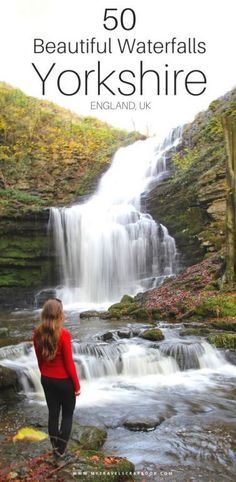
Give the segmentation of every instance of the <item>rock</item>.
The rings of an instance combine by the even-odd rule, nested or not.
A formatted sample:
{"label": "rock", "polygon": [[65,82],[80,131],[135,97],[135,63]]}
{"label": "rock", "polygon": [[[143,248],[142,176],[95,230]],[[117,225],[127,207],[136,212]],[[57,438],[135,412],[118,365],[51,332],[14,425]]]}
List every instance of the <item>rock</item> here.
{"label": "rock", "polygon": [[121,298],[120,303],[127,304],[134,302],[134,299],[130,296],[126,294]]}
{"label": "rock", "polygon": [[18,379],[17,375],[15,371],[11,369],[0,365],[0,389],[10,388],[15,387],[18,383]]}
{"label": "rock", "polygon": [[44,304],[48,299],[55,298],[56,296],[56,289],[44,289],[46,290],[42,290],[35,296],[36,306],[38,308],[42,308]]}
{"label": "rock", "polygon": [[232,364],[236,366],[236,350],[234,349],[227,349],[224,354],[227,361]]}
{"label": "rock", "polygon": [[222,333],[218,333],[220,334],[216,334],[208,336],[207,340],[212,344],[216,346],[216,348],[231,349],[236,349],[236,334]]}
{"label": "rock", "polygon": [[117,312],[119,311],[115,312],[111,311],[111,312],[108,311],[106,312],[99,313],[99,318],[104,319],[120,319],[121,315]]}
{"label": "rock", "polygon": [[112,332],[110,331],[108,332],[107,332],[99,336],[99,339],[105,341],[105,342],[114,340],[115,338],[116,340],[116,332]]}
{"label": "rock", "polygon": [[158,328],[150,328],[146,330],[139,334],[139,337],[143,338],[147,340],[154,341],[161,341],[164,339],[164,335],[160,329]]}
{"label": "rock", "polygon": [[107,437],[107,434],[105,430],[98,428],[94,426],[86,426],[74,425],[74,427],[72,435],[72,440],[78,443],[83,449],[90,450],[97,450],[101,448],[105,442]]}
{"label": "rock", "polygon": [[0,338],[5,338],[9,335],[9,331],[8,328],[3,327],[1,328],[0,329]]}
{"label": "rock", "polygon": [[161,424],[165,419],[163,416],[159,416],[159,417],[151,419],[138,419],[131,417],[124,422],[124,427],[125,427],[132,431],[150,431],[155,430],[155,428]]}
{"label": "rock", "polygon": [[210,323],[209,325],[216,330],[219,330],[236,332],[236,321],[229,321],[221,320],[219,321],[215,321]]}
{"label": "rock", "polygon": [[0,348],[8,346],[16,345],[23,342],[31,341],[32,340],[28,340],[24,337],[19,337],[15,338],[11,337],[1,338],[0,336]]}
{"label": "rock", "polygon": [[87,311],[81,312],[80,314],[80,318],[89,318],[100,317],[100,313],[98,311],[94,310],[89,310]]}
{"label": "rock", "polygon": [[130,315],[138,320],[146,320],[150,318],[150,316],[149,311],[145,308],[139,308],[135,310],[130,312]]}
{"label": "rock", "polygon": [[200,318],[215,317],[219,318],[222,317],[232,317],[236,316],[236,305],[235,300],[232,296],[226,295],[224,293],[208,297],[201,302],[197,304],[191,311],[191,318],[196,316]]}
{"label": "rock", "polygon": [[136,336],[127,328],[126,330],[125,328],[122,330],[118,330],[117,332],[117,336],[118,334],[119,338],[123,339],[130,338],[133,336]]}
{"label": "rock", "polygon": [[185,328],[187,329],[180,330],[179,335],[184,337],[185,336],[205,336],[210,333],[210,330],[207,328]]}

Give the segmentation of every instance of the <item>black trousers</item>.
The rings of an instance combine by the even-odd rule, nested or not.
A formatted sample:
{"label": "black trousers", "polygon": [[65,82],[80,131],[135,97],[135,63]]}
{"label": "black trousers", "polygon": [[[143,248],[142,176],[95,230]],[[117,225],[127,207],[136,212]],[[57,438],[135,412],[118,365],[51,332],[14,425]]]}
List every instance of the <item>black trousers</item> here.
{"label": "black trousers", "polygon": [[[53,449],[58,451],[62,455],[66,448],[70,435],[72,427],[73,414],[75,406],[75,396],[73,383],[71,379],[63,379],[46,377],[42,375],[41,377],[41,381],[44,391],[49,412],[48,423],[48,431]],[[61,422],[59,427],[59,422],[60,412],[61,414]]]}

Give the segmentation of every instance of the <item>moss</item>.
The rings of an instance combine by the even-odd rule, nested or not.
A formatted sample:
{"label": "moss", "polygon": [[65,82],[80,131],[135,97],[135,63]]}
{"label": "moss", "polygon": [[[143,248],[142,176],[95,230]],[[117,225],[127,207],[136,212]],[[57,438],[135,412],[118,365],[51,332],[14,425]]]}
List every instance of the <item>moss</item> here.
{"label": "moss", "polygon": [[216,348],[232,349],[236,349],[236,334],[222,333],[218,334],[208,336],[207,340],[212,344],[216,346]]}
{"label": "moss", "polygon": [[217,330],[229,331],[236,332],[236,321],[231,321],[233,322],[227,321],[213,321],[215,322],[211,322],[210,325],[211,327]]}
{"label": "moss", "polygon": [[193,309],[191,312],[193,316],[197,316],[202,318],[207,317],[221,317],[236,316],[236,306],[235,301],[232,297],[223,295],[224,294],[218,294],[220,295],[213,296],[206,299]]}
{"label": "moss", "polygon": [[11,369],[6,367],[0,366],[0,388],[2,389],[14,387],[16,386],[18,381],[17,376],[14,370]]}
{"label": "moss", "polygon": [[107,435],[106,431],[101,429],[94,426],[80,426],[73,430],[72,439],[75,441],[84,449],[89,450],[97,450],[101,448],[104,444],[106,440],[107,436]]}
{"label": "moss", "polygon": [[132,301],[132,303],[128,302],[122,302],[116,303],[112,305],[108,308],[108,312],[112,313],[116,313],[120,315],[128,315],[130,314],[139,308],[139,304]]}
{"label": "moss", "polygon": [[150,318],[149,310],[148,310],[145,308],[139,308],[132,311],[131,310],[129,314],[133,317],[139,320],[146,320]]}
{"label": "moss", "polygon": [[[236,88],[222,97],[211,103],[208,110],[197,115],[194,121],[184,127],[181,141],[176,149],[172,149],[167,155],[170,173],[172,168],[172,176],[158,184],[148,196],[146,207],[154,219],[167,226],[170,233],[175,239],[179,250],[182,254],[182,265],[190,265],[202,260],[206,253],[219,252],[225,245],[225,218],[223,207],[226,197],[225,160],[226,155],[221,117],[236,110]],[[171,200],[168,204],[168,211],[166,207],[166,200]]]}
{"label": "moss", "polygon": [[139,335],[140,337],[151,341],[161,341],[164,339],[164,335],[160,329],[158,328],[151,328],[146,330]]}
{"label": "moss", "polygon": [[129,303],[133,303],[134,301],[134,299],[130,296],[126,294],[125,294],[120,301],[120,303],[129,304]]}
{"label": "moss", "polygon": [[151,316],[154,320],[158,320],[162,319],[163,313],[161,312],[162,311],[156,308],[150,310]]}
{"label": "moss", "polygon": [[209,334],[210,330],[206,328],[188,328],[181,330],[179,333],[179,335],[184,337],[185,336],[207,336],[205,335]]}
{"label": "moss", "polygon": [[124,130],[114,128],[103,122],[91,117],[82,117],[47,101],[43,101],[27,96],[18,89],[11,88],[0,81],[0,155],[1,159],[0,212],[5,215],[20,212],[37,211],[45,205],[65,204],[74,200],[75,196],[87,194],[93,190],[100,176],[109,165],[115,150],[122,145],[129,144],[143,137],[135,132],[129,133]]}

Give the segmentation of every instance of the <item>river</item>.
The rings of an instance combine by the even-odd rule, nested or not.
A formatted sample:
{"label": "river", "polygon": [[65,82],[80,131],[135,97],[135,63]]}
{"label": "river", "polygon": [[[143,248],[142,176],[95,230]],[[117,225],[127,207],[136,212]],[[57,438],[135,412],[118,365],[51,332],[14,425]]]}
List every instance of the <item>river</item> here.
{"label": "river", "polygon": [[[108,434],[107,440],[103,448],[106,453],[125,456],[135,463],[136,470],[147,470],[146,478],[152,482],[157,480],[180,481],[190,480],[215,481],[233,481],[236,467],[235,447],[236,443],[236,422],[235,418],[236,398],[236,367],[229,363],[221,352],[213,348],[201,337],[180,337],[181,325],[173,325],[161,322],[156,324],[163,330],[166,339],[161,342],[151,342],[141,338],[137,335],[150,324],[144,323],[101,320],[97,318],[80,320],[78,311],[66,311],[66,320],[65,325],[72,332],[74,356],[81,379],[82,393],[77,402],[74,419],[81,424],[94,425],[105,428]],[[26,423],[46,425],[47,413],[40,382],[36,360],[31,342],[26,342],[0,349],[0,364],[15,368],[21,381],[21,396],[17,399],[2,400],[1,405],[3,418],[1,424],[3,435],[15,433],[16,427]],[[39,320],[39,310],[1,314],[1,326],[8,326],[11,336],[29,338],[33,327]],[[14,451],[5,453],[2,445],[3,456],[9,461],[13,457]],[[161,471],[167,475],[160,476]],[[150,475],[156,472],[158,476]]]}

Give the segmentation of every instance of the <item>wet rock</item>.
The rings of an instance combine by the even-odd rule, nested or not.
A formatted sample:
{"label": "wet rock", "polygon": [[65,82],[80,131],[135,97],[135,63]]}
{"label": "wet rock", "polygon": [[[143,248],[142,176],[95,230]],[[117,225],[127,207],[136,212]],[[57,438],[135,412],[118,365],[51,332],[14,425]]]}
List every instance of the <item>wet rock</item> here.
{"label": "wet rock", "polygon": [[143,338],[147,340],[154,341],[160,341],[164,339],[164,335],[160,329],[158,328],[150,328],[146,330],[139,334],[139,337]]}
{"label": "wet rock", "polygon": [[225,354],[225,357],[228,362],[236,366],[236,350],[232,349],[227,349],[224,354]]}
{"label": "wet rock", "polygon": [[128,304],[133,302],[134,300],[132,297],[126,294],[122,297],[122,298],[120,302],[120,303],[124,303]]}
{"label": "wet rock", "polygon": [[10,346],[16,345],[20,343],[29,341],[31,340],[28,340],[24,337],[19,337],[15,338],[11,337],[3,337],[5,338],[0,338],[0,348]]}
{"label": "wet rock", "polygon": [[122,330],[118,330],[117,333],[118,337],[122,339],[130,338],[135,335],[134,334],[133,332],[132,332],[128,329],[124,329]]}
{"label": "wet rock", "polygon": [[94,426],[83,426],[75,425],[73,430],[72,437],[71,437],[73,441],[78,443],[83,449],[90,450],[97,450],[102,447],[106,440],[107,436],[107,434],[105,430],[98,428]]}
{"label": "wet rock", "polygon": [[138,320],[146,320],[150,318],[150,316],[149,311],[145,308],[138,308],[130,313],[130,315]]}
{"label": "wet rock", "polygon": [[236,349],[236,334],[222,333],[217,333],[219,334],[215,334],[208,336],[207,340],[217,348],[230,349]]}
{"label": "wet rock", "polygon": [[15,387],[18,383],[18,379],[17,375],[14,370],[1,366],[0,367],[0,389],[9,388]]}
{"label": "wet rock", "polygon": [[3,327],[1,328],[0,329],[0,340],[1,338],[5,338],[9,335],[9,331],[8,328]]}
{"label": "wet rock", "polygon": [[89,310],[87,311],[81,312],[80,314],[80,318],[89,318],[100,317],[100,313],[97,311],[93,310]]}
{"label": "wet rock", "polygon": [[99,313],[99,317],[102,319],[111,319],[109,320],[116,319],[120,319],[121,317],[120,313],[111,311],[110,311]]}
{"label": "wet rock", "polygon": [[160,417],[149,419],[139,419],[131,417],[124,422],[124,427],[132,431],[150,431],[155,430],[155,428],[161,424],[165,419],[163,416],[158,416]]}
{"label": "wet rock", "polygon": [[219,330],[236,332],[236,322],[235,320],[229,321],[231,320],[227,321],[221,320],[223,321],[215,321],[210,323],[210,326],[216,330]]}
{"label": "wet rock", "polygon": [[209,334],[210,333],[210,329],[204,328],[187,328],[180,331],[179,334],[181,337],[190,336],[205,336]]}
{"label": "wet rock", "polygon": [[42,290],[35,296],[36,306],[38,308],[42,308],[45,302],[50,299],[56,297],[56,290],[54,289],[44,289],[46,290]]}
{"label": "wet rock", "polygon": [[116,340],[116,332],[112,332],[110,331],[108,332],[107,332],[99,336],[99,339],[105,341],[105,342],[114,340],[115,338]]}

